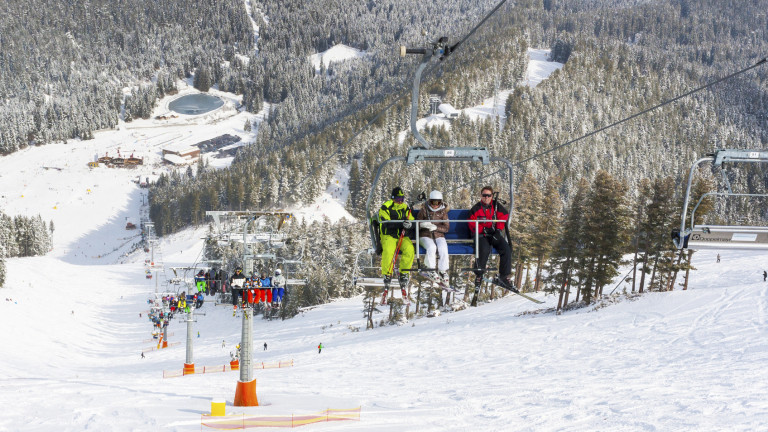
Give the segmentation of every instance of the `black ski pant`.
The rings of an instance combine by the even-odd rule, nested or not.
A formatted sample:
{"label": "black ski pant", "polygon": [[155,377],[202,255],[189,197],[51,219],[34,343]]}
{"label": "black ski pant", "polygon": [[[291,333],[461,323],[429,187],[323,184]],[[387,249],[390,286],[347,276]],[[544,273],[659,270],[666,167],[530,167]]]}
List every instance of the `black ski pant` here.
{"label": "black ski pant", "polygon": [[237,306],[238,304],[238,296],[241,295],[242,290],[234,287],[233,286],[231,290],[232,296],[232,301],[234,306]]}
{"label": "black ski pant", "polygon": [[[486,267],[489,256],[493,246],[499,254],[500,263],[499,264],[499,275],[502,279],[511,274],[511,250],[509,245],[500,233],[495,234],[497,235],[485,237],[481,235],[479,238],[479,256],[477,260],[476,267],[478,269],[485,269]],[[476,274],[481,275],[481,273],[476,271]]]}

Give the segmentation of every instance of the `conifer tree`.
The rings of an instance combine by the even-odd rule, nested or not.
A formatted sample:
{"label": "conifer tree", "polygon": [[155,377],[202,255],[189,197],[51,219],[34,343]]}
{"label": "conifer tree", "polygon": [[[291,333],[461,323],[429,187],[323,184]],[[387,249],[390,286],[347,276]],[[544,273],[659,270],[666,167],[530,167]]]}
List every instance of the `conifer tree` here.
{"label": "conifer tree", "polygon": [[547,182],[538,217],[534,222],[535,228],[532,252],[537,259],[537,268],[534,286],[534,291],[538,291],[541,283],[542,268],[545,260],[551,254],[559,232],[562,204],[559,193],[558,188],[559,179],[555,176],[549,176]]}
{"label": "conifer tree", "polygon": [[515,283],[518,289],[521,289],[523,270],[528,268],[529,261],[534,255],[534,248],[536,240],[536,223],[541,211],[543,198],[540,188],[535,178],[528,173],[523,179],[517,191],[516,207],[513,213],[510,226],[511,246],[516,260],[515,269]]}
{"label": "conifer tree", "polygon": [[201,66],[196,72],[194,76],[193,83],[194,88],[202,92],[207,92],[213,84],[213,79],[210,71],[207,66]]}
{"label": "conifer tree", "polygon": [[627,185],[623,182],[617,180],[604,170],[599,170],[592,184],[587,200],[584,230],[586,239],[584,253],[586,267],[585,272],[584,300],[587,304],[591,303],[593,295],[601,295],[603,287],[608,283],[618,274],[617,270],[629,241],[629,211],[626,200]]}
{"label": "conifer tree", "polygon": [[589,190],[589,182],[583,178],[579,182],[577,189],[570,206],[566,212],[561,234],[551,256],[548,281],[552,281],[559,290],[559,296],[557,310],[560,311],[567,305],[570,288],[575,285],[578,263],[581,258],[585,242],[584,233],[584,215],[587,197]]}
{"label": "conifer tree", "polygon": [[[646,188],[643,193],[649,200],[644,212],[645,216],[641,226],[641,231],[644,235],[645,252],[644,261],[644,270],[649,259],[653,259],[649,288],[660,287],[660,283],[656,276],[656,272],[664,273],[670,270],[673,245],[669,237],[675,221],[676,206],[674,186],[674,180],[670,177],[660,179],[654,179]],[[639,291],[643,291],[642,282]]]}

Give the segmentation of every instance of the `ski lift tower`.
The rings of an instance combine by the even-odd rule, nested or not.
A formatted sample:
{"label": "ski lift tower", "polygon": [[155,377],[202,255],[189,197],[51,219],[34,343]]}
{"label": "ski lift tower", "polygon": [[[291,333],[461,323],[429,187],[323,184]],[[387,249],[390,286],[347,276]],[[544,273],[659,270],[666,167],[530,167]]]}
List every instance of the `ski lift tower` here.
{"label": "ski lift tower", "polygon": [[[186,319],[180,322],[186,322],[187,326],[186,353],[185,361],[183,369],[183,375],[194,374],[195,370],[193,356],[193,347],[194,335],[193,324],[196,320],[193,318],[195,309],[194,304],[189,308],[189,312],[186,313]],[[180,280],[188,287],[183,292],[185,297],[184,299],[186,303],[186,297],[190,291],[184,278],[188,270],[193,270],[197,267],[188,267],[170,267],[174,274],[174,280]],[[167,347],[167,326],[164,329],[164,337],[163,348]],[[184,272],[179,279],[178,270],[183,270]]]}
{"label": "ski lift tower", "polygon": [[195,309],[193,305],[186,314],[186,319],[180,322],[186,322],[187,326],[186,355],[183,370],[183,375],[193,374],[195,373],[195,369],[193,357],[193,348],[194,334],[193,323],[196,322],[195,315]]}
{"label": "ski lift tower", "polygon": [[193,331],[193,323],[195,320],[193,319],[194,305],[189,310],[186,315],[187,332],[186,351],[186,356],[184,365],[183,370],[183,375],[193,374],[195,373],[195,369],[193,357]]}
{"label": "ski lift tower", "polygon": [[[244,307],[242,317],[242,324],[240,350],[240,363],[239,367],[240,377],[237,384],[234,402],[234,406],[259,406],[256,391],[256,380],[253,376],[252,356],[253,324],[253,311],[251,307]],[[249,253],[248,226],[264,216],[279,216],[278,231],[286,219],[290,217],[290,213],[282,212],[236,211],[207,211],[205,215],[213,217],[218,227],[222,217],[233,217],[239,220],[247,220],[243,226],[243,263],[255,259],[275,259],[275,254],[255,254]],[[259,241],[258,235],[255,241]],[[268,241],[272,239],[270,235]]]}

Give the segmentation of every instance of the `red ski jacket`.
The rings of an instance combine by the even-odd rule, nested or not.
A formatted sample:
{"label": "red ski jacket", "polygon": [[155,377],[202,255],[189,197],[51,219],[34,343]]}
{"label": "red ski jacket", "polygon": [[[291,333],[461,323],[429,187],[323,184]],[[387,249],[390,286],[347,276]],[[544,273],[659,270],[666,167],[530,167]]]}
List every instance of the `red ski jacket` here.
{"label": "red ski jacket", "polygon": [[[483,207],[480,202],[476,203],[469,211],[470,215],[469,220],[500,220],[507,221],[509,217],[509,214],[506,208],[502,205],[492,201],[491,205],[488,209]],[[486,222],[477,224],[480,232],[482,233],[483,228],[492,226],[491,222]],[[469,222],[469,229],[474,237],[475,232],[475,222]],[[498,230],[503,230],[506,222],[497,222],[495,225]]]}

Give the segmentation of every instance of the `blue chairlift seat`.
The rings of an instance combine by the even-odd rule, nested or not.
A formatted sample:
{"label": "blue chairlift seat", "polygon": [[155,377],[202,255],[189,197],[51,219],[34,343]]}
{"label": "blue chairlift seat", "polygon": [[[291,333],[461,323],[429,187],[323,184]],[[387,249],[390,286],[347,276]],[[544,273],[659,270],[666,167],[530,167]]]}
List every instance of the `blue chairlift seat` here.
{"label": "blue chairlift seat", "polygon": [[[469,222],[451,222],[455,220],[469,220],[470,212],[466,209],[449,210],[448,217],[450,221],[449,230],[445,235],[446,240],[448,244],[448,249],[449,255],[474,255],[475,251],[474,242],[475,238],[469,228]],[[419,247],[419,254],[424,255],[426,252],[423,247]],[[497,254],[498,252],[494,248],[491,253]]]}

